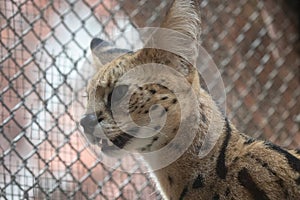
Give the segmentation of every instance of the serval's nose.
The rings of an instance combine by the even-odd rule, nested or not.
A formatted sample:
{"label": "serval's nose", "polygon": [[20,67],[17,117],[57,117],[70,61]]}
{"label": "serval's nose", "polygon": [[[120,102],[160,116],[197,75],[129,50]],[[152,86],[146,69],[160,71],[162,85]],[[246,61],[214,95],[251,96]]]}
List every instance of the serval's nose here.
{"label": "serval's nose", "polygon": [[82,117],[80,121],[80,125],[84,128],[84,132],[90,134],[92,134],[94,132],[95,126],[96,126],[98,122],[97,117],[96,115],[92,113],[93,114],[86,114]]}

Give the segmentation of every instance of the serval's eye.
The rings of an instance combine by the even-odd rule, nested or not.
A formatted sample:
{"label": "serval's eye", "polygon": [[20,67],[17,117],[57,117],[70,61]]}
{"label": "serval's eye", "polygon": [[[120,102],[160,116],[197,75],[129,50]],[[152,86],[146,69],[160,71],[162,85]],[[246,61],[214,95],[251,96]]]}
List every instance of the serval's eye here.
{"label": "serval's eye", "polygon": [[115,103],[122,99],[126,94],[128,90],[129,86],[127,85],[119,85],[115,87],[108,97],[108,105],[114,104]]}

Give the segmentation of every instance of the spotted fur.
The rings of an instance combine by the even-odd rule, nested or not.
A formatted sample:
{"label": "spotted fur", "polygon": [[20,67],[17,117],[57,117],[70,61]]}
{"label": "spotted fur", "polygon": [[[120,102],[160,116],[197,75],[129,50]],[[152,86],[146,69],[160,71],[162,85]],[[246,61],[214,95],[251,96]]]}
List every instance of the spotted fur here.
{"label": "spotted fur", "polygon": [[[150,122],[149,112],[158,111],[156,117],[161,118],[167,116],[165,126],[154,126],[153,130],[158,133],[148,138],[137,138],[123,132],[117,125],[112,116],[111,109],[112,104],[111,99],[113,89],[118,90],[118,95],[121,96],[125,87],[118,86],[118,80],[122,75],[140,65],[150,63],[157,63],[167,65],[179,71],[184,68],[183,75],[191,85],[197,97],[196,114],[193,119],[197,126],[197,133],[191,144],[181,157],[166,167],[153,172],[157,185],[164,199],[190,199],[194,200],[205,199],[268,199],[272,200],[279,199],[300,199],[300,158],[299,151],[289,151],[270,143],[253,139],[239,132],[219,110],[209,94],[200,87],[198,74],[193,66],[194,62],[186,62],[184,57],[159,49],[148,48],[134,52],[130,52],[117,58],[101,63],[105,65],[100,67],[95,76],[91,79],[87,88],[88,98],[86,115],[82,118],[81,122],[90,141],[97,144],[101,138],[97,133],[96,123],[100,124],[106,137],[118,147],[129,151],[146,152],[157,150],[169,143],[178,131],[180,119],[180,105],[173,91],[162,84],[166,82],[172,82],[172,78],[160,81],[158,72],[158,83],[142,85],[143,84],[129,85],[133,91],[129,103],[129,112],[134,122],[142,127]],[[186,52],[192,58],[196,56],[197,43],[200,37],[200,21],[198,4],[196,0],[175,0],[161,27],[177,31],[188,37],[195,42],[194,46],[180,46],[182,52]],[[224,128],[218,134],[220,135],[213,149],[203,158],[199,158],[199,150],[203,144],[203,139],[208,133],[208,128],[211,123],[220,124]],[[91,45],[95,60],[99,60],[103,52],[98,49],[99,39],[94,39]],[[170,148],[178,152],[183,146],[179,143],[175,143]],[[107,155],[113,155],[113,148],[108,147],[103,149]],[[136,128],[129,131],[135,134],[140,134],[140,129]],[[156,73],[147,70],[144,73]],[[96,61],[97,66],[101,62]],[[185,130],[187,134],[191,130]]]}

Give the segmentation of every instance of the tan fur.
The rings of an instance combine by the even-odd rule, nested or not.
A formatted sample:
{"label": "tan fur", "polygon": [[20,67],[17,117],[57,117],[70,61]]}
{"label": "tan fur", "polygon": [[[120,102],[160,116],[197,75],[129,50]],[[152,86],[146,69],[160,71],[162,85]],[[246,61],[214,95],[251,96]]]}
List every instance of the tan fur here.
{"label": "tan fur", "polygon": [[[107,107],[107,99],[119,78],[124,74],[139,65],[153,62],[167,65],[176,69],[184,63],[189,72],[183,75],[196,92],[197,100],[195,120],[197,124],[197,133],[192,144],[179,159],[167,166],[154,172],[159,189],[164,199],[195,199],[282,199],[300,199],[300,156],[294,151],[283,150],[276,146],[262,141],[256,141],[241,133],[223,116],[209,94],[200,88],[198,73],[184,58],[162,50],[152,49],[143,49],[137,52],[124,55],[101,67],[89,84],[87,90],[89,97],[86,114],[95,112],[98,118],[103,118],[102,125],[106,136],[112,140],[123,133],[117,126]],[[180,108],[177,104],[171,103],[175,96],[171,91],[156,84],[146,86],[137,85],[129,103],[133,107],[138,107],[130,113],[132,118],[138,125],[144,126],[150,122],[149,114],[145,113],[155,104],[159,104],[167,109],[167,120],[156,142],[147,146],[153,138],[143,139],[134,139],[127,144],[123,148],[127,150],[140,152],[157,150],[162,147],[174,137],[180,121]],[[200,33],[200,18],[196,1],[182,0],[175,1],[161,27],[175,30],[189,37],[198,42]],[[199,150],[203,143],[203,139],[208,133],[209,124],[221,124],[223,129],[215,146],[204,159],[199,157]],[[182,45],[183,52],[189,52],[190,47]],[[196,43],[190,55],[195,54],[197,47]],[[98,136],[89,134],[89,138],[94,142],[93,138]],[[162,96],[168,96],[167,100],[161,101]],[[156,90],[155,94],[148,93],[151,90]],[[177,151],[181,143],[173,151]],[[200,118],[205,115],[205,119]],[[166,80],[171,82],[175,80]]]}

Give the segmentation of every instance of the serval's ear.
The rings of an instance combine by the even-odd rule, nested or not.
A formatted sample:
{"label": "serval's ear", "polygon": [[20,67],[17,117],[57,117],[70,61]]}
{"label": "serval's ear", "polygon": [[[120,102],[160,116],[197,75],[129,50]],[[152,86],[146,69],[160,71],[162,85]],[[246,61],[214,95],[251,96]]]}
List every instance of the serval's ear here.
{"label": "serval's ear", "polygon": [[[198,0],[175,0],[171,6],[164,20],[159,28],[155,29],[146,29],[143,40],[146,48],[161,49],[173,53],[173,55],[178,55],[186,61],[194,66],[196,66],[198,55],[201,29],[199,5]],[[182,65],[178,65],[176,70],[182,72],[187,71],[183,75],[189,74],[194,72],[192,71],[188,70]],[[143,56],[143,50],[140,54]]]}
{"label": "serval's ear", "polygon": [[91,49],[94,61],[94,65],[95,64],[97,69],[105,64],[110,62],[116,58],[120,56],[129,52],[131,51],[123,49],[115,48],[115,46],[114,45],[108,42],[98,38],[94,38],[91,42],[90,45],[90,49]]}
{"label": "serval's ear", "polygon": [[199,41],[199,40],[201,32],[200,22],[201,24],[200,13],[200,9],[199,0],[175,0],[171,6],[171,7],[166,16],[161,26],[163,28],[171,29],[179,32],[187,36],[193,40]]}
{"label": "serval's ear", "polygon": [[[159,28],[150,33],[150,37],[146,40],[145,47],[150,48],[157,49],[161,49],[168,52],[172,52],[168,55],[176,56],[179,60],[179,63],[171,65],[175,70],[183,74],[188,82],[192,84],[195,88],[199,88],[199,78],[198,73],[195,66],[196,66],[199,51],[200,33],[201,35],[200,10],[199,0],[174,0],[164,20]],[[166,55],[158,50],[157,55]],[[159,59],[164,59],[167,57],[163,56]],[[177,58],[173,58],[174,62],[176,62]],[[144,56],[143,52],[141,52],[142,57]]]}
{"label": "serval's ear", "polygon": [[165,18],[165,19],[160,27],[170,31],[166,34],[162,34],[161,40],[164,40],[164,45],[167,45],[169,49],[174,49],[176,54],[178,54],[185,58],[187,61],[195,65],[198,54],[199,43],[201,31],[200,22],[200,6],[198,0],[175,0],[172,5]]}

